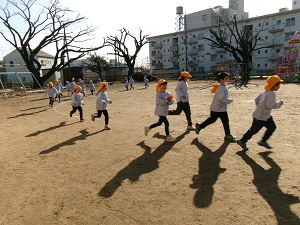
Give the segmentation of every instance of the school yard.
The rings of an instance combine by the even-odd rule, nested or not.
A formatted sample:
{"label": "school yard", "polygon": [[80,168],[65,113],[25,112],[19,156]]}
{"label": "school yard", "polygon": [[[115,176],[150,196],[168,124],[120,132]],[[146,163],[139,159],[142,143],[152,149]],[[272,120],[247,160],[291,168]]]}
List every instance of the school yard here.
{"label": "school yard", "polygon": [[[300,156],[299,120],[300,116],[299,93],[300,87],[296,84],[283,84],[277,94],[277,98],[284,101],[283,107],[272,112],[277,128],[269,143],[274,148],[270,151],[258,145],[264,129],[252,138],[248,143],[249,151],[245,152],[235,143],[223,142],[224,133],[220,120],[200,132],[199,136],[192,132],[187,133],[185,115],[169,116],[171,134],[179,140],[175,143],[165,143],[164,127],[160,126],[150,131],[148,137],[144,136],[144,126],[155,122],[159,119],[154,115],[155,101],[155,83],[151,82],[149,89],[144,89],[143,83],[135,83],[135,90],[125,91],[124,84],[114,84],[109,86],[108,93],[113,102],[108,108],[111,130],[103,130],[104,118],[91,121],[90,116],[95,110],[95,96],[88,95],[85,99],[84,114],[85,122],[79,122],[78,111],[71,119],[68,114],[71,109],[70,98],[65,92],[61,103],[55,102],[53,108],[48,108],[48,98],[40,93],[35,96],[0,99],[1,120],[0,157],[0,225],[27,225],[38,224],[49,225],[76,224],[80,225],[117,224],[164,224],[168,225],[217,224],[285,225],[300,224],[300,178],[299,174]],[[239,137],[250,127],[252,120],[251,114],[254,108],[254,98],[264,88],[265,81],[255,79],[243,90],[230,86],[229,93],[234,101],[228,108],[231,130],[233,134]],[[210,91],[211,84],[206,81],[190,81],[189,86],[190,101],[193,122],[201,122],[209,116],[209,108],[212,98]],[[177,81],[169,81],[168,90],[175,95],[174,89]],[[176,103],[169,108],[175,109]]]}

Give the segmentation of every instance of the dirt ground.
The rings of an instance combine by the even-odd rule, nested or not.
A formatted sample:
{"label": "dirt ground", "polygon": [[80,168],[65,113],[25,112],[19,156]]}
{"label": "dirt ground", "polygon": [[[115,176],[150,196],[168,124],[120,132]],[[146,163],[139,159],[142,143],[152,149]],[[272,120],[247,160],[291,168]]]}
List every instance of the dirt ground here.
{"label": "dirt ground", "polygon": [[[300,116],[299,95],[299,84],[283,84],[277,94],[277,98],[284,101],[283,107],[272,112],[277,128],[268,143],[274,148],[270,151],[257,144],[265,130],[261,131],[248,142],[249,151],[245,152],[235,143],[224,142],[224,132],[220,120],[200,132],[199,136],[192,132],[187,133],[185,115],[168,116],[171,134],[179,140],[175,143],[165,143],[164,126],[150,130],[148,136],[144,136],[144,126],[157,122],[158,118],[154,115],[155,101],[155,83],[151,82],[149,88],[145,89],[142,83],[135,83],[135,90],[125,91],[124,84],[114,84],[109,87],[108,94],[113,102],[108,108],[111,130],[104,130],[104,117],[91,122],[90,116],[95,110],[95,97],[89,94],[85,98],[84,114],[85,122],[79,122],[78,112],[70,119],[70,97],[65,92],[61,103],[55,102],[54,107],[49,109],[47,97],[41,93],[27,97],[0,98],[1,119],[0,160],[0,225],[21,224],[29,225],[36,224],[51,225],[74,224],[83,225],[114,224],[164,224],[168,225],[211,224],[254,224],[276,224],[283,225],[300,224],[300,178],[299,174],[300,156],[299,120]],[[229,89],[229,94],[233,101],[228,110],[232,134],[241,137],[251,125],[252,119],[251,114],[254,109],[254,99],[263,89],[265,81],[253,79],[247,88],[237,89],[231,85]],[[204,81],[191,81],[189,85],[190,102],[193,122],[203,122],[208,116],[212,96],[210,92],[211,83]],[[173,95],[177,80],[169,82],[168,89]],[[175,109],[176,103],[169,108]]]}

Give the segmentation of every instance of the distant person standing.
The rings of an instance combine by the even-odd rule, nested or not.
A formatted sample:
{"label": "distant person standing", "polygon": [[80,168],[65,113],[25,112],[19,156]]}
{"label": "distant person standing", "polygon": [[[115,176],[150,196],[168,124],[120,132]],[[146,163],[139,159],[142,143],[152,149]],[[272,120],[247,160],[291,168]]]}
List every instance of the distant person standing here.
{"label": "distant person standing", "polygon": [[177,115],[181,114],[182,110],[185,113],[187,122],[187,130],[193,131],[196,129],[192,126],[191,113],[189,101],[188,86],[188,82],[192,76],[191,76],[189,72],[185,71],[182,71],[178,79],[179,81],[175,89],[176,94],[177,108],[174,110],[169,110],[168,115]]}
{"label": "distant person standing", "polygon": [[134,81],[132,77],[130,77],[129,82],[130,86],[130,90],[135,88],[133,86],[134,82]]}
{"label": "distant person standing", "polygon": [[145,88],[149,87],[149,81],[145,75],[145,78],[143,82],[144,82]]}

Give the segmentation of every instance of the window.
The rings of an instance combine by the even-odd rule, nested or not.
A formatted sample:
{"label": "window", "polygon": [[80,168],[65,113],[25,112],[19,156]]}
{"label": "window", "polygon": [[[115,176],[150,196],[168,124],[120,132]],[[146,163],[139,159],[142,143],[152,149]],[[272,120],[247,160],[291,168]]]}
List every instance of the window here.
{"label": "window", "polygon": [[204,37],[204,33],[200,34],[198,34],[198,40],[202,40]]}
{"label": "window", "polygon": [[203,67],[199,67],[199,71],[200,73],[204,73],[205,72],[205,68]]}
{"label": "window", "polygon": [[265,26],[268,26],[268,22],[264,23],[267,25]]}
{"label": "window", "polygon": [[269,53],[268,52],[268,50],[265,50],[265,54]]}
{"label": "window", "polygon": [[204,51],[204,45],[198,45],[198,52]]}
{"label": "window", "polygon": [[13,62],[14,61],[9,61],[10,67],[14,67]]}
{"label": "window", "polygon": [[257,67],[260,68],[260,64],[258,64]]}
{"label": "window", "polygon": [[294,26],[295,24],[295,17],[291,18],[287,18],[286,21],[286,26]]}
{"label": "window", "polygon": [[287,41],[293,36],[294,32],[288,32],[290,33],[285,33],[285,41]]}
{"label": "window", "polygon": [[278,20],[276,21],[277,25],[281,25],[281,20]]}
{"label": "window", "polygon": [[198,59],[199,62],[201,63],[205,62],[205,60],[204,56],[199,56]]}
{"label": "window", "polygon": [[211,55],[211,62],[215,62],[217,58],[217,55]]}
{"label": "window", "polygon": [[265,64],[265,69],[267,66],[267,64]]}
{"label": "window", "polygon": [[207,19],[207,14],[203,14],[205,15],[202,15],[202,21],[206,21]]}
{"label": "window", "polygon": [[261,27],[261,23],[259,23],[258,26]]}
{"label": "window", "polygon": [[260,50],[259,49],[258,54],[260,54]]}

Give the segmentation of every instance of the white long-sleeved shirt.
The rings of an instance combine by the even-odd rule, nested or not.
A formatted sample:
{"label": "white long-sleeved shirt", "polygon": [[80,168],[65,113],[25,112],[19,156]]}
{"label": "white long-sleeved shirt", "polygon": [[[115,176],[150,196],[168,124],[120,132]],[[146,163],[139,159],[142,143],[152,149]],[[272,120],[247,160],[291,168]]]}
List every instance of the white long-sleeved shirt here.
{"label": "white long-sleeved shirt", "polygon": [[228,97],[228,89],[226,85],[219,84],[218,88],[215,94],[214,95],[213,100],[210,107],[210,110],[214,112],[226,112],[227,110],[227,105],[231,103],[232,101],[232,99]]}
{"label": "white long-sleeved shirt", "polygon": [[48,97],[50,97],[55,98],[58,93],[56,88],[53,87],[49,88],[49,86],[46,90],[46,93]]}
{"label": "white long-sleeved shirt", "polygon": [[[176,101],[179,102],[189,102],[188,87],[188,83],[182,80],[180,81],[179,81],[175,89],[176,95]],[[183,96],[185,96],[185,99],[182,99]]]}
{"label": "white long-sleeved shirt", "polygon": [[58,93],[58,94],[62,93],[62,91],[63,87],[61,83],[57,84],[56,82],[54,85],[54,89],[55,87],[56,89]]}
{"label": "white long-sleeved shirt", "polygon": [[96,108],[96,110],[107,110],[107,104],[111,104],[112,102],[113,101],[108,98],[107,92],[100,91],[97,95]]}
{"label": "white long-sleeved shirt", "polygon": [[72,95],[72,106],[76,107],[81,106],[84,104],[83,101],[83,94],[81,93],[74,92]]}
{"label": "white long-sleeved shirt", "polygon": [[282,104],[281,103],[280,101],[276,101],[276,95],[273,91],[269,90],[271,91],[264,91],[259,94],[255,99],[256,108],[252,114],[252,115],[255,119],[260,120],[266,121],[270,118],[272,109],[280,108]]}
{"label": "white long-sleeved shirt", "polygon": [[168,101],[167,98],[170,94],[169,92],[157,92],[156,95],[156,102],[155,115],[160,116],[166,116],[168,115],[169,105],[173,104],[174,102],[174,100]]}

